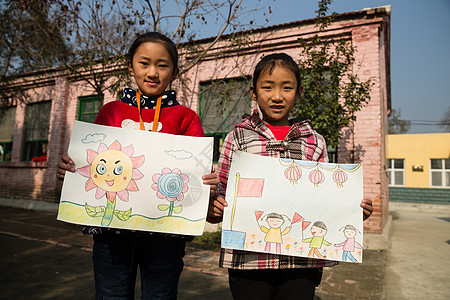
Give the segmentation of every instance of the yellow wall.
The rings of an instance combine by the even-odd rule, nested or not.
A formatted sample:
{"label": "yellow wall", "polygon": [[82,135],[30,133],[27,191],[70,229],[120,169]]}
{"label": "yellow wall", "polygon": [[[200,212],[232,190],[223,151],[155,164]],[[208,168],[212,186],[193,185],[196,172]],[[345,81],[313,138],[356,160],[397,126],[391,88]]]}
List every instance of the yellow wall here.
{"label": "yellow wall", "polygon": [[[387,159],[404,159],[405,175],[405,187],[417,187],[426,188],[430,187],[430,159],[439,159],[450,158],[450,133],[431,133],[427,134],[393,134],[387,136]],[[412,169],[414,165],[423,166],[423,172],[413,172]]]}

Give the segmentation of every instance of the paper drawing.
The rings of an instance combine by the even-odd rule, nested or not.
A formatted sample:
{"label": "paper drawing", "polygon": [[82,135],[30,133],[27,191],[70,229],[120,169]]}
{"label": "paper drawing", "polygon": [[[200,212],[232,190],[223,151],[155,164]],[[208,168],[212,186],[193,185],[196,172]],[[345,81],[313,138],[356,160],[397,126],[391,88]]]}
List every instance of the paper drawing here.
{"label": "paper drawing", "polygon": [[134,150],[132,145],[123,148],[118,141],[114,141],[109,147],[100,142],[97,152],[91,149],[87,149],[87,159],[88,165],[78,169],[77,172],[81,175],[88,178],[85,187],[86,191],[96,188],[95,198],[99,199],[107,196],[106,206],[91,206],[86,203],[85,206],[87,214],[92,217],[102,217],[101,226],[109,226],[114,215],[122,221],[126,221],[130,218],[131,212],[131,208],[125,211],[120,211],[115,209],[116,203],[116,197],[125,202],[129,202],[129,195],[128,191],[137,191],[139,190],[135,181],[143,178],[143,174],[138,169],[144,162],[144,156],[132,157]]}
{"label": "paper drawing", "polygon": [[362,164],[336,164],[265,157],[237,151],[234,155],[229,175],[226,196],[229,206],[225,208],[222,235],[222,247],[231,249],[341,261],[362,262],[362,248],[363,232],[362,210],[359,206],[363,196]]}
{"label": "paper drawing", "polygon": [[348,226],[347,224],[343,230],[346,239],[344,242],[333,245],[336,247],[343,247],[342,261],[347,261],[348,258],[351,262],[356,262],[356,260],[352,254],[356,249],[361,249],[362,251],[362,246],[357,242],[355,240],[356,233],[359,232],[354,226],[349,224]]}
{"label": "paper drawing", "polygon": [[163,205],[165,204],[158,205],[158,209],[162,211],[168,210],[168,216],[171,216],[173,212],[178,213],[182,212],[182,205],[175,206],[174,201],[181,202],[184,197],[184,193],[188,192],[188,184],[189,179],[187,175],[181,173],[179,169],[172,170],[168,168],[164,168],[161,172],[161,174],[158,173],[153,176],[153,182],[152,189],[157,191],[157,196],[161,199],[165,199],[169,201],[170,205]]}
{"label": "paper drawing", "polygon": [[205,224],[209,197],[209,186],[203,185],[201,177],[210,172],[212,161],[212,139],[181,136],[103,126],[76,121],[74,125],[68,153],[75,163],[76,173],[66,172],[58,214],[58,220],[84,225],[191,235],[201,235]]}

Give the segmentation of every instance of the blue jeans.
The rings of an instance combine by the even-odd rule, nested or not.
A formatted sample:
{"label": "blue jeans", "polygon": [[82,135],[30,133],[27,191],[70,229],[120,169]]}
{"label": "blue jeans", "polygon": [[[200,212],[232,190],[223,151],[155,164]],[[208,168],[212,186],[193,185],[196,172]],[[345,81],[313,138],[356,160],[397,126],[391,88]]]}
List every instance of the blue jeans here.
{"label": "blue jeans", "polygon": [[94,235],[93,258],[96,299],[112,300],[133,299],[138,265],[140,270],[142,299],[177,299],[178,281],[183,268],[183,258],[185,254],[185,241],[179,238],[167,237],[160,235],[151,235],[113,234],[104,234]]}

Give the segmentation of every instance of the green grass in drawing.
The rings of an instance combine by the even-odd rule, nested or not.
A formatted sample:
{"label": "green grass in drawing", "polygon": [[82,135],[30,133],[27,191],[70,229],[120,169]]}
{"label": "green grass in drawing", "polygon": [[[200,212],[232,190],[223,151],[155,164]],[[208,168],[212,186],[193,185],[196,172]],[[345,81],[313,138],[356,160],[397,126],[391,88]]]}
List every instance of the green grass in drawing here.
{"label": "green grass in drawing", "polygon": [[77,172],[81,175],[88,178],[85,187],[86,192],[97,187],[95,198],[100,199],[106,196],[106,206],[92,206],[86,203],[85,206],[86,213],[93,218],[102,217],[101,226],[109,226],[114,216],[123,221],[127,221],[131,215],[131,209],[124,211],[115,210],[117,198],[127,203],[129,199],[129,191],[137,191],[139,190],[135,180],[143,179],[144,175],[137,169],[143,165],[145,159],[143,155],[135,157],[133,157],[134,149],[132,145],[123,148],[118,141],[114,141],[109,147],[101,142],[97,151],[91,149],[87,149],[87,159],[88,165],[78,169]]}

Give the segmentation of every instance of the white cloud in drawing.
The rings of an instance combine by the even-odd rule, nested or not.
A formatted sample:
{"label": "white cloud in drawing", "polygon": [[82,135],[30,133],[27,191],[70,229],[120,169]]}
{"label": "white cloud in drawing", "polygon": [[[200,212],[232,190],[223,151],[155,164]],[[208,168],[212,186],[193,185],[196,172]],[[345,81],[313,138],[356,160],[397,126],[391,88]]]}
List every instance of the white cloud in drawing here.
{"label": "white cloud in drawing", "polygon": [[107,137],[105,136],[107,135],[99,133],[101,134],[93,133],[95,134],[88,134],[81,142],[86,144],[89,143],[98,143],[96,142],[102,141]]}
{"label": "white cloud in drawing", "polygon": [[166,150],[165,152],[166,154],[171,156],[179,160],[181,160],[190,159],[193,155],[192,153],[184,150]]}

